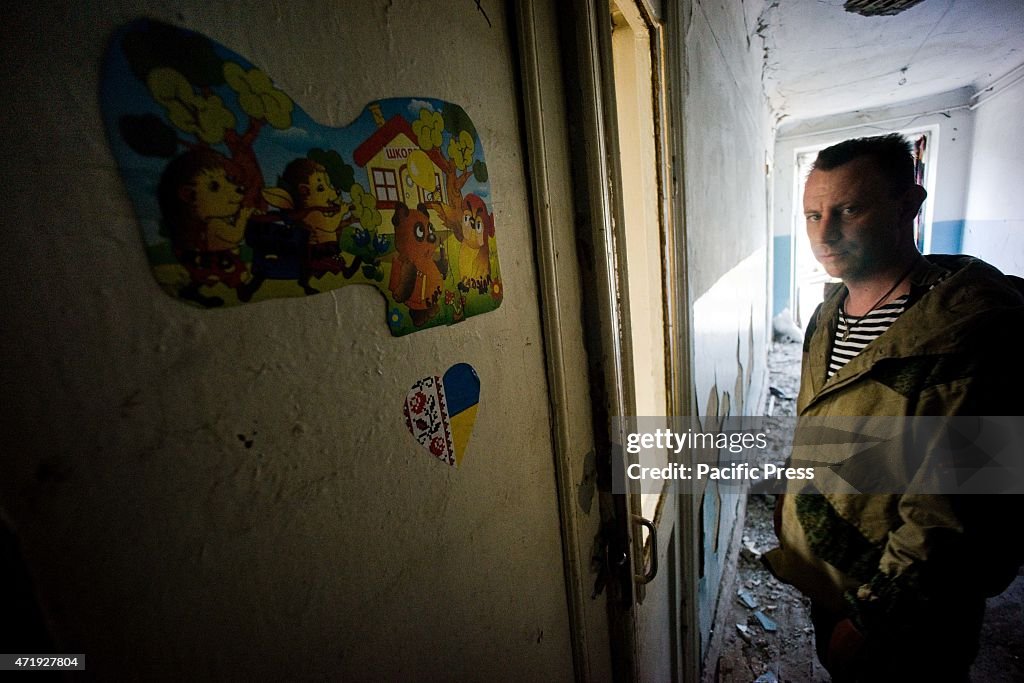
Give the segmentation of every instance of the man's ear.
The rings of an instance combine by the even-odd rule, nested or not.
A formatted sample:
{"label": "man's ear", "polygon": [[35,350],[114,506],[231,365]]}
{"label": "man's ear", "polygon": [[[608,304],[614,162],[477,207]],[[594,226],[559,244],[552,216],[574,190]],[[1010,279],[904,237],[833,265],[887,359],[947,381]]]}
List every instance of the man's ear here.
{"label": "man's ear", "polygon": [[909,187],[902,196],[902,210],[901,217],[904,222],[913,222],[927,196],[927,191],[920,185],[914,184]]}
{"label": "man's ear", "polygon": [[400,201],[395,203],[395,210],[392,216],[392,224],[396,227],[409,215],[409,208],[402,202]]}

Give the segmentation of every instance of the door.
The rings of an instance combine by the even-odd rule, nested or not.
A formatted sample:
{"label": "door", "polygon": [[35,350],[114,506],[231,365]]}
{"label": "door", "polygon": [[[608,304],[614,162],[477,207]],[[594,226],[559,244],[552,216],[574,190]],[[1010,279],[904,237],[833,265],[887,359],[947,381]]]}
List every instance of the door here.
{"label": "door", "polygon": [[[687,414],[685,328],[679,324],[686,306],[679,286],[686,274],[677,256],[683,242],[672,221],[667,55],[663,25],[649,4],[636,0],[609,0],[610,19],[610,44],[614,105],[614,121],[620,190],[613,204],[616,212],[618,263],[625,262],[623,288],[628,306],[623,306],[620,338],[627,349],[623,378],[627,386],[624,415],[636,416],[639,428],[668,425],[667,421],[644,419]],[[632,621],[637,681],[677,681],[690,679],[696,669],[692,653],[686,651],[685,624],[689,624],[684,606],[688,575],[681,569],[685,550],[680,546],[694,537],[683,535],[681,519],[692,496],[680,496],[672,481],[642,483],[627,478],[625,495],[636,604]],[[662,468],[671,461],[667,451],[652,451],[643,458],[642,466]],[[627,467],[634,462],[628,454],[622,463]]]}
{"label": "door", "polygon": [[[619,2],[575,2],[561,17],[572,36],[562,41],[575,97],[570,103],[570,116],[579,137],[574,143],[575,199],[583,281],[589,283],[584,316],[588,333],[596,450],[607,483],[628,463],[614,457],[622,417],[687,415],[688,372],[682,231],[672,220],[678,200],[670,179],[671,150],[665,34],[660,20],[647,3],[623,0]],[[692,498],[680,497],[671,489],[616,491],[610,483],[608,494],[602,498],[604,579],[600,583],[609,605],[614,670],[618,680],[686,680],[696,677],[698,652],[691,637],[696,573],[685,569],[693,561]]]}
{"label": "door", "polygon": [[[570,506],[585,525],[599,518],[597,500],[585,504],[587,440],[564,443],[578,457],[570,479],[556,456],[527,157],[523,144],[513,14],[502,1],[448,3],[351,0],[278,4],[185,1],[173,4],[124,0],[62,13],[56,24],[46,10],[21,11],[19,36],[50,35],[53,41],[14,41],[5,48],[42,75],[12,133],[25,147],[26,179],[54,173],[76,191],[44,217],[25,206],[11,219],[28,245],[41,223],[76,227],[59,248],[76,285],[41,290],[30,306],[17,306],[13,324],[25,332],[11,392],[12,416],[27,436],[0,478],[0,497],[17,527],[59,641],[87,654],[95,678],[301,680],[574,680],[589,650],[599,653],[608,639],[578,620],[600,622],[603,604],[582,604],[566,590],[566,575],[576,571],[575,590],[589,600],[591,532],[582,552],[564,550],[561,510]],[[205,311],[168,298],[154,282],[143,256],[136,223],[113,157],[103,141],[96,99],[100,54],[118,25],[142,14],[198,32],[248,59],[315,121],[345,127],[371,102],[387,98],[429,98],[459,104],[472,121],[484,150],[504,300],[498,310],[393,338],[380,292],[368,285]],[[460,364],[470,364],[481,381],[475,423],[458,467],[434,457],[408,430],[402,408],[413,385]],[[578,325],[558,377],[560,397],[587,393]],[[52,256],[27,248],[12,277],[33,282],[33,273],[52,272]],[[546,290],[544,310],[580,299],[579,278]],[[47,475],[53,487],[34,479],[55,453],[75,476]],[[66,146],[66,164],[53,165],[46,141],[70,139],[90,142]],[[324,144],[293,130],[296,156]],[[543,146],[552,165],[569,166],[567,149]],[[566,406],[572,434],[585,434],[577,404]],[[114,244],[109,259],[94,260],[96,244]],[[70,311],[93,311],[61,332]],[[263,176],[271,184],[283,169],[267,166]],[[50,105],[58,96],[67,106],[59,113]]]}
{"label": "door", "polygon": [[[481,145],[474,158],[485,162],[490,196],[482,197],[492,217],[504,299],[498,310],[393,339],[384,326],[377,292],[345,288],[331,301],[308,300],[341,324],[321,332],[339,353],[324,364],[339,363],[338,376],[353,374],[359,379],[343,391],[335,381],[300,398],[304,412],[329,406],[329,415],[343,417],[324,428],[332,444],[322,450],[339,471],[333,502],[313,503],[315,518],[334,520],[330,533],[318,533],[296,519],[294,536],[316,539],[320,556],[333,558],[311,601],[322,601],[317,632],[331,637],[342,677],[357,680],[573,679],[572,626],[567,604],[561,528],[526,165],[520,132],[513,28],[506,3],[369,2],[296,4],[282,17],[267,7],[266,26],[300,56],[276,58],[260,65],[274,78],[278,73],[312,117],[344,124],[369,101],[386,97],[430,98],[460,104],[475,128]],[[481,382],[475,420],[462,461],[453,467],[432,456],[407,430],[401,411],[409,389],[424,377],[440,377],[461,362],[473,366]],[[422,190],[405,165],[398,179],[411,207],[419,202]],[[446,137],[435,153],[453,158]],[[448,251],[450,269],[460,264],[454,248]],[[302,584],[302,577],[286,575],[279,582]],[[439,232],[442,218],[431,208],[429,214]],[[289,544],[293,557],[303,557],[295,541]]]}

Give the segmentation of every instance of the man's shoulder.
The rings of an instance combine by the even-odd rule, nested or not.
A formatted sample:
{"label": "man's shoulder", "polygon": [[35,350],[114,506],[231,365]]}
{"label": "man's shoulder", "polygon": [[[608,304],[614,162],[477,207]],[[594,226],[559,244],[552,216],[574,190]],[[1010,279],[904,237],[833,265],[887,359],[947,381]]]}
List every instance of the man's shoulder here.
{"label": "man's shoulder", "polygon": [[959,314],[969,309],[977,311],[993,307],[1002,309],[1024,307],[1024,280],[1016,276],[1007,275],[983,260],[972,256],[958,255],[929,255],[928,261],[945,271],[945,275],[931,287],[943,307],[955,311]]}
{"label": "man's shoulder", "polygon": [[1024,282],[1019,278],[1005,275],[983,260],[969,256],[930,256],[926,257],[932,266],[943,270],[942,276],[933,283],[924,287],[919,299],[912,303],[904,315],[907,319],[900,328],[901,332],[915,347],[915,355],[953,353],[986,354],[993,357],[1002,357],[1012,348],[1016,348],[1024,331]]}
{"label": "man's shoulder", "polygon": [[992,288],[1005,290],[1024,297],[1024,279],[1014,275],[1005,274],[996,267],[977,257],[968,255],[933,254],[925,257],[928,263],[935,267],[941,274],[939,279],[954,278],[958,285],[985,285]]}

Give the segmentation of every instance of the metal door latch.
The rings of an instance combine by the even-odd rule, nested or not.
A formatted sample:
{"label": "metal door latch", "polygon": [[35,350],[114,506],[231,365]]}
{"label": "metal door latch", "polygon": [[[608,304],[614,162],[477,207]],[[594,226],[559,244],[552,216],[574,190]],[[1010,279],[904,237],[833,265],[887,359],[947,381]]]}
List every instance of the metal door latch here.
{"label": "metal door latch", "polygon": [[651,521],[639,515],[633,514],[632,516],[633,522],[647,528],[650,540],[650,563],[645,572],[641,574],[634,574],[634,579],[637,584],[644,585],[651,582],[657,574],[658,570],[658,551],[656,527]]}

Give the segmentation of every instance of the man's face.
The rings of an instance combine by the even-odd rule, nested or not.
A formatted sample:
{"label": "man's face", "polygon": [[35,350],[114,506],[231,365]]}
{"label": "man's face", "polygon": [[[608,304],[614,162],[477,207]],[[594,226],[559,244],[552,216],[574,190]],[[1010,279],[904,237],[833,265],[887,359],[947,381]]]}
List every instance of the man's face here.
{"label": "man's face", "polygon": [[831,170],[815,170],[808,176],[804,196],[804,209],[808,236],[815,256],[829,275],[848,281],[867,281],[886,273],[912,234],[912,220],[916,207],[911,213],[905,197],[894,197],[873,160],[867,157],[860,157]]}

